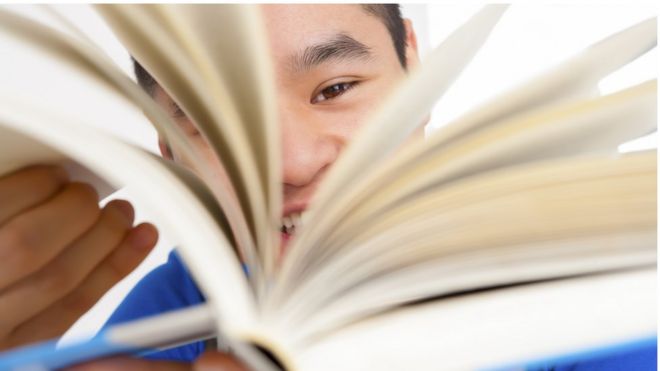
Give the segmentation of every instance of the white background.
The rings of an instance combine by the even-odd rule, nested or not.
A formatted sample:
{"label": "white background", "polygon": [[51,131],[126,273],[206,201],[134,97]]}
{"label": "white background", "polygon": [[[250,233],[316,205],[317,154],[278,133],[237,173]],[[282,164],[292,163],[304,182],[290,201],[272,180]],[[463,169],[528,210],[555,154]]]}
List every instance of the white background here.
{"label": "white background", "polygon": [[[458,79],[455,85],[437,105],[433,112],[431,121],[427,129],[428,133],[441,127],[475,105],[547,69],[612,33],[657,14],[655,5],[621,4],[599,5],[575,5],[563,4],[534,5],[518,4],[510,7],[494,31],[486,45]],[[438,44],[453,30],[478,9],[480,5],[429,5],[407,4],[403,7],[404,15],[413,20],[422,57],[429,49]],[[67,340],[89,336],[95,332],[139,278],[165,260],[172,246],[165,233],[157,247],[143,264],[131,275],[107,294],[99,303],[72,328],[66,336]],[[57,9],[80,28],[91,38],[127,73],[132,73],[128,56],[117,41],[88,7],[81,5],[66,6],[58,5]],[[604,80],[599,87],[604,94],[657,76],[657,50],[654,50],[634,63]],[[153,151],[157,151],[155,132],[144,119],[135,114],[128,120],[105,121],[103,128]],[[657,136],[653,134],[621,149],[625,150],[656,147]],[[123,190],[114,196],[132,200],[137,207],[137,220],[150,220],[148,210],[141,209],[139,201],[131,198],[130,191]],[[18,11],[44,19],[42,10],[19,6]],[[0,69],[5,69],[8,63],[0,50]],[[87,107],[93,111],[97,107]]]}

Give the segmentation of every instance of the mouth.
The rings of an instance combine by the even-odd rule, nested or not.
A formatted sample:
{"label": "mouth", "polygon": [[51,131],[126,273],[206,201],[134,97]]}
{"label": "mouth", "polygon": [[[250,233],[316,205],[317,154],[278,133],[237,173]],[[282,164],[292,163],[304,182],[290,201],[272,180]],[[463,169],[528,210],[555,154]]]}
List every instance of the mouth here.
{"label": "mouth", "polygon": [[299,212],[292,212],[283,217],[281,221],[280,231],[282,236],[282,242],[288,241],[295,233],[300,231],[304,224],[304,221],[306,216],[304,210]]}

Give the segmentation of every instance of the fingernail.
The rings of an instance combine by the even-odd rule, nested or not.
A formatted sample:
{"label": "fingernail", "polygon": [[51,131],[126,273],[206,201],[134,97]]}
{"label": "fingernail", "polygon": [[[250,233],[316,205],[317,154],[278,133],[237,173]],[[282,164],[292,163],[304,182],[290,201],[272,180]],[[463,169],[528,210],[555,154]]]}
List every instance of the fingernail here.
{"label": "fingernail", "polygon": [[156,244],[158,237],[158,233],[156,229],[153,225],[147,223],[143,223],[134,228],[130,233],[128,240],[129,244],[136,249],[141,250],[150,249]]}
{"label": "fingernail", "polygon": [[132,206],[128,201],[122,200],[116,200],[112,202],[126,218],[132,221],[134,217],[134,210]]}

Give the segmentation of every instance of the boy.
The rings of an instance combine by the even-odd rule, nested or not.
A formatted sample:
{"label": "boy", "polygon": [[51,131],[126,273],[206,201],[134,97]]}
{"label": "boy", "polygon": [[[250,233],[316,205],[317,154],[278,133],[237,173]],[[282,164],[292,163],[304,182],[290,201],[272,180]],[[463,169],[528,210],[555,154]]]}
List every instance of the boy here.
{"label": "boy", "polygon": [[[277,89],[279,119],[282,135],[284,219],[303,212],[326,173],[365,118],[418,62],[415,34],[409,21],[402,19],[397,5],[263,5],[262,9],[270,44]],[[2,286],[4,273],[0,277],[0,287],[11,293],[18,286],[32,288],[32,293],[44,289],[38,283],[52,277],[71,276],[71,272],[59,268],[78,264],[88,267],[86,276],[55,280],[53,294],[44,299],[40,311],[30,317],[18,316],[10,321],[3,318],[5,344],[12,345],[57,335],[63,331],[120,277],[133,268],[155,243],[157,231],[147,224],[131,228],[133,211],[125,201],[114,201],[99,211],[92,193],[87,186],[69,183],[56,168],[27,169],[33,178],[39,175],[54,184],[41,192],[41,198],[19,192],[17,184],[35,185],[22,173],[14,174],[9,186],[6,180],[0,180],[0,198],[5,183],[8,194],[16,194],[29,199],[7,213],[5,225],[0,213],[0,242],[3,235],[15,236],[36,226],[53,230],[51,235],[41,237],[38,242],[26,241],[27,250],[46,250],[52,259],[41,264],[41,269],[29,271],[16,269],[11,285]],[[167,263],[153,271],[138,284],[108,321],[108,325],[199,303],[204,299],[174,252]],[[199,358],[205,350],[205,343],[198,342],[156,354],[153,361],[120,359],[86,365],[90,369],[182,369],[212,367],[219,369],[241,369],[237,362],[219,353],[209,352]],[[144,69],[135,65],[139,83],[182,127],[193,143],[210,152],[194,125]],[[48,221],[70,204],[79,205],[65,217],[78,228],[61,237]],[[92,245],[99,255],[81,261],[79,252]],[[172,158],[177,149],[161,141],[160,148],[165,157]],[[103,249],[98,247],[97,230],[110,231]],[[55,324],[48,334],[29,332],[51,323]],[[283,231],[282,249],[291,236]],[[199,359],[195,366],[170,361],[190,362]],[[11,251],[0,243],[0,254]],[[123,266],[118,258],[131,255]],[[58,315],[63,319],[56,323],[52,318]],[[28,258],[18,255],[19,262]]]}

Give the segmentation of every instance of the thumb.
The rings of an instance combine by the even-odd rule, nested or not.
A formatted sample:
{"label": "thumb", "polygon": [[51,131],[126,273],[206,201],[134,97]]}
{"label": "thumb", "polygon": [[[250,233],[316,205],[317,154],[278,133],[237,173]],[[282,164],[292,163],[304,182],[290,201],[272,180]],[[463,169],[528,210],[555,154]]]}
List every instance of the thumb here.
{"label": "thumb", "polygon": [[190,371],[190,366],[187,364],[175,362],[159,361],[154,361],[125,357],[115,357],[94,361],[69,368],[66,371],[115,371],[117,370],[128,371]]}
{"label": "thumb", "polygon": [[215,351],[206,351],[195,363],[193,369],[195,371],[247,371],[249,370],[237,360],[229,355]]}

